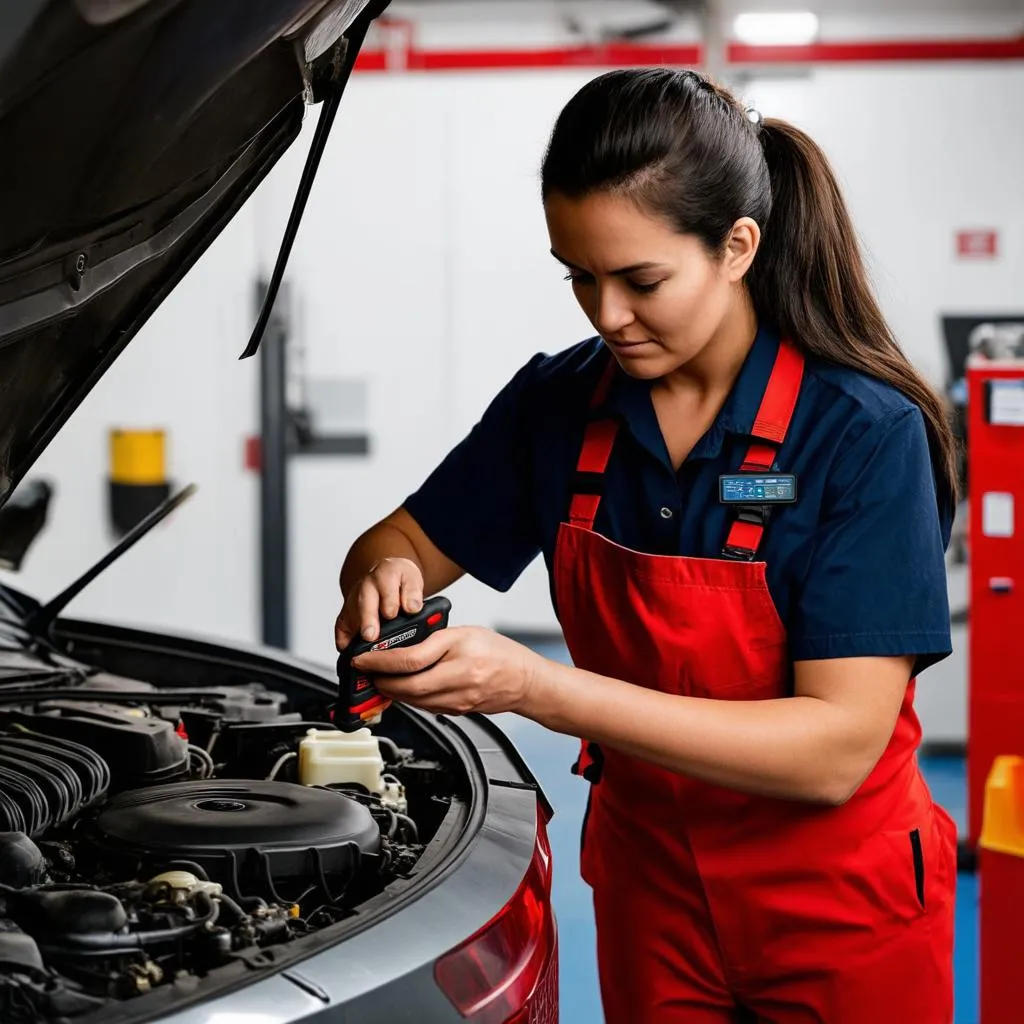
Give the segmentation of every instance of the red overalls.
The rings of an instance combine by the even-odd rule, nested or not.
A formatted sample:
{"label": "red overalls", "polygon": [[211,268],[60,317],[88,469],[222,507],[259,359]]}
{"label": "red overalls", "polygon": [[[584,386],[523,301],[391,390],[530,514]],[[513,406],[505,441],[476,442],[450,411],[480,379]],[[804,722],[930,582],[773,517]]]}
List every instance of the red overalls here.
{"label": "red overalls", "polygon": [[[951,962],[955,879],[955,824],[931,799],[914,755],[920,735],[910,683],[892,739],[879,763],[852,799],[839,808],[753,796],[683,777],[628,756],[585,743],[575,770],[593,780],[580,867],[594,894],[601,987],[607,1024],[707,1024],[749,1020],[774,1024],[951,1024],[953,1011]],[[616,438],[616,421],[598,418],[589,423],[578,465],[578,489],[557,540],[553,573],[560,620],[574,663],[581,668],[683,696],[746,701],[785,697],[792,689],[786,635],[766,586],[765,564],[754,560],[764,525],[754,513],[732,523],[721,559],[647,555],[620,546],[593,531],[602,475]],[[769,471],[789,425],[802,379],[803,359],[794,347],[783,342],[760,408],[743,470]],[[598,406],[611,378],[609,371],[593,403]]]}

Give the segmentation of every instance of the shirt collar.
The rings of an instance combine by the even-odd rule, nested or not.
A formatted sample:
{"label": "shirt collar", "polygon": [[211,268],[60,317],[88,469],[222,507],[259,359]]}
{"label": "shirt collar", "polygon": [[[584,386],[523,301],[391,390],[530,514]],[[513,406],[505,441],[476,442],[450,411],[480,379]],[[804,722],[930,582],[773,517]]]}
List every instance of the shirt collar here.
{"label": "shirt collar", "polygon": [[[779,334],[766,327],[760,327],[735,383],[715,421],[690,454],[689,459],[714,458],[720,453],[726,435],[745,436],[750,435],[773,368],[779,345]],[[650,398],[651,382],[637,379],[620,372],[615,375],[606,399],[596,410],[598,415],[618,415],[637,439],[658,458],[667,461],[668,456]]]}

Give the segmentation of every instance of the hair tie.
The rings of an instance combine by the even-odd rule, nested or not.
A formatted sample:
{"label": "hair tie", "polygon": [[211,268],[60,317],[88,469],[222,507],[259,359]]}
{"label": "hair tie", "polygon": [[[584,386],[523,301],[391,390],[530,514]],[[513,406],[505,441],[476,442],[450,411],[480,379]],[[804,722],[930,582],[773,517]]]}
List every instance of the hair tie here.
{"label": "hair tie", "polygon": [[746,109],[746,117],[754,126],[758,130],[762,129],[764,118],[760,111],[752,107]]}

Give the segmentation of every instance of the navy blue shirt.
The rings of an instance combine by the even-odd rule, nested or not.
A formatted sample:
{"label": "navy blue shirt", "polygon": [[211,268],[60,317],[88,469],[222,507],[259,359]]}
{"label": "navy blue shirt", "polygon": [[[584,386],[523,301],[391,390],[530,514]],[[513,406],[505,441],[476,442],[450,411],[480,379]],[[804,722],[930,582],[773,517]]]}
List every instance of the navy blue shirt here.
{"label": "navy blue shirt", "polygon": [[[791,660],[916,654],[918,671],[951,653],[944,554],[952,528],[953,504],[943,476],[933,460],[921,410],[896,389],[855,371],[809,357],[789,432],[776,460],[780,471],[798,476],[798,502],[774,507],[757,556],[767,562],[767,585],[788,633]],[[506,591],[540,552],[551,571],[558,526],[567,516],[572,481],[593,394],[608,355],[597,337],[555,355],[535,355],[502,390],[473,429],[404,505],[439,549],[472,576],[499,591]],[[651,383],[617,374],[602,411],[618,416],[622,423],[606,472],[603,497],[594,529],[619,544],[650,554],[720,557],[731,516],[718,499],[718,474],[737,471],[750,443],[749,435],[777,353],[778,335],[762,328],[717,419],[677,471],[672,466],[650,398]]]}

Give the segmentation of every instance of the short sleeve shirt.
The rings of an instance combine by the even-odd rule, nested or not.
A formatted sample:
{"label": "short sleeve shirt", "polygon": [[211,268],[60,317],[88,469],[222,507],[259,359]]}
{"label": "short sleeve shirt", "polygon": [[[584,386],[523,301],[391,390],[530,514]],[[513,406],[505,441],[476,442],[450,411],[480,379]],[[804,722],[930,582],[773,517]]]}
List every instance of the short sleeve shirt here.
{"label": "short sleeve shirt", "polygon": [[[792,661],[863,656],[917,655],[917,672],[952,652],[944,557],[955,509],[918,407],[895,388],[851,369],[807,356],[803,381],[787,437],[778,452],[777,469],[798,477],[798,501],[773,508],[757,557],[766,563],[767,586],[786,629]],[[609,355],[600,337],[553,355],[539,354],[526,363],[492,401],[477,424],[407,500],[405,507],[438,548],[472,577],[505,592],[539,553],[551,573],[559,524],[567,519],[575,470],[592,398]],[[677,471],[671,463],[651,401],[651,383],[618,373],[598,414],[618,417],[621,426],[607,468],[595,530],[614,542],[643,553],[720,558],[733,510],[719,502],[718,476],[738,470],[751,441],[750,432],[779,348],[778,334],[761,327],[730,394],[713,423]]]}

